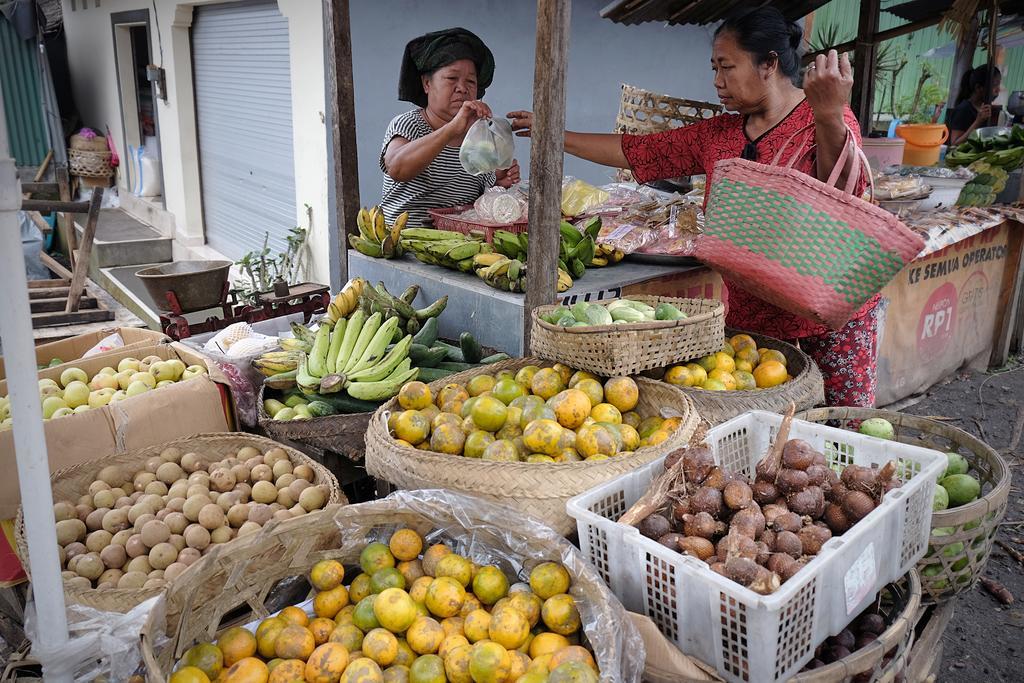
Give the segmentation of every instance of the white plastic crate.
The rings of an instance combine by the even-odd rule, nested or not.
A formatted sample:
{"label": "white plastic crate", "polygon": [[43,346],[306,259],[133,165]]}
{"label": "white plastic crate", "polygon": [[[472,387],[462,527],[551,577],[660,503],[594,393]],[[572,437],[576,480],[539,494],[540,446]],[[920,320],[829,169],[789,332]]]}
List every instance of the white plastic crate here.
{"label": "white plastic crate", "polygon": [[[826,455],[829,465],[839,471],[849,464],[880,466],[894,459],[901,487],[888,493],[878,507],[846,533],[829,541],[809,564],[772,594],[764,597],[712,571],[706,563],[667,548],[641,535],[636,528],[615,522],[647,489],[653,479],[663,471],[663,458],[569,500],[567,510],[577,520],[581,549],[627,608],[648,615],[681,650],[714,666],[726,680],[738,683],[774,682],[790,678],[811,659],[816,646],[848,625],[886,585],[907,573],[927,549],[934,487],[947,462],[944,453],[794,419],[789,438],[801,438]],[[764,456],[782,420],[781,415],[754,410],[711,429],[706,437],[716,462],[729,472],[739,472],[752,479],[756,463]]]}

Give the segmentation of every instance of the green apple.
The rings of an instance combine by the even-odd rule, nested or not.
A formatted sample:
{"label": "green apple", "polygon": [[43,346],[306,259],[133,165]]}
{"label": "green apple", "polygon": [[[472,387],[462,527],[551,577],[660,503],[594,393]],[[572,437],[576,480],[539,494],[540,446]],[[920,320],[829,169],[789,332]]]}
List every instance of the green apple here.
{"label": "green apple", "polygon": [[53,385],[47,385],[42,387],[40,391],[40,398],[44,399],[51,396],[63,397],[64,390],[57,386]]}
{"label": "green apple", "polygon": [[43,400],[42,405],[42,410],[44,419],[50,419],[58,409],[64,408],[68,407],[63,398],[52,396]]}
{"label": "green apple", "polygon": [[163,380],[157,381],[156,388],[159,388],[175,384],[174,380],[167,379]]}
{"label": "green apple", "polygon": [[0,424],[0,429],[10,429],[13,425],[13,419],[10,417],[6,417]]}
{"label": "green apple", "polygon": [[132,370],[126,370],[117,373],[115,376],[118,382],[118,386],[121,390],[125,390],[130,383],[133,376],[138,371]]}
{"label": "green apple", "polygon": [[120,390],[115,391],[111,398],[111,403],[118,402],[127,398],[126,390],[122,390],[118,389]]}
{"label": "green apple", "polygon": [[155,388],[157,380],[155,378],[150,372],[137,372],[131,378],[130,383],[141,382],[145,383],[149,389]]}
{"label": "green apple", "polygon": [[101,369],[97,374],[108,375],[115,375],[118,371],[112,367],[107,366]]}
{"label": "green apple", "polygon": [[75,408],[87,404],[89,398],[90,390],[88,386],[84,382],[75,380],[70,382],[65,389],[63,398],[66,405],[70,407]]}
{"label": "green apple", "polygon": [[162,362],[164,360],[158,356],[153,355],[143,358],[139,365],[139,372],[148,372],[152,365],[158,362]]}
{"label": "green apple", "polygon": [[173,368],[173,375],[172,379],[177,380],[181,379],[182,375],[186,368],[185,363],[179,359],[175,358],[165,362]]}
{"label": "green apple", "polygon": [[61,374],[60,379],[60,383],[63,387],[67,388],[70,383],[76,381],[86,384],[89,380],[88,375],[82,370],[75,367],[64,370]]}
{"label": "green apple", "polygon": [[182,378],[184,380],[188,380],[207,373],[206,368],[200,365],[190,365],[183,371]]}
{"label": "green apple", "polygon": [[73,413],[78,414],[82,413],[87,412],[92,409],[88,404],[84,404],[77,407],[73,410]]}
{"label": "green apple", "polygon": [[44,378],[38,380],[38,385],[41,392],[46,386],[51,386],[55,387],[60,388],[60,385],[54,380],[50,378]]}
{"label": "green apple", "polygon": [[175,380],[174,373],[175,368],[164,361],[159,361],[150,365],[149,372],[157,381],[158,383],[166,380],[171,381]]}
{"label": "green apple", "polygon": [[67,407],[63,407],[56,410],[51,417],[51,419],[55,419],[76,413],[73,409]]}
{"label": "green apple", "polygon": [[132,381],[131,383],[125,391],[126,397],[132,397],[149,391],[151,388],[148,384],[142,381]]}
{"label": "green apple", "polygon": [[90,408],[99,408],[107,405],[110,401],[115,391],[113,388],[101,388],[90,393],[88,404]]}
{"label": "green apple", "polygon": [[117,376],[110,374],[101,374],[96,375],[89,384],[90,389],[94,391],[108,388],[115,391],[119,386]]}
{"label": "green apple", "polygon": [[119,373],[128,371],[139,372],[140,361],[138,359],[129,357],[121,360],[118,364],[117,369]]}

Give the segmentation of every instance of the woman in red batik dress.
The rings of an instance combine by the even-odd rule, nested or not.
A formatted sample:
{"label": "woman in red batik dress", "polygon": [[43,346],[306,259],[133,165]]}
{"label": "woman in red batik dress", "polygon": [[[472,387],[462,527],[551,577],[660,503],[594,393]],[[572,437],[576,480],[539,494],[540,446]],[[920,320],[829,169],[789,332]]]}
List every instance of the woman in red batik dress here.
{"label": "woman in red batik dress", "polygon": [[[847,56],[839,59],[835,51],[819,56],[804,73],[802,88],[798,86],[802,30],[773,7],[764,7],[723,23],[716,31],[711,58],[715,87],[726,110],[739,114],[723,114],[685,127],[648,135],[565,133],[566,152],[600,164],[630,169],[639,183],[674,177],[707,174],[709,189],[714,164],[721,159],[741,157],[769,164],[793,133],[813,123],[816,153],[805,156],[794,167],[824,181],[835,165],[845,141],[847,125],[854,131],[855,142],[860,145],[859,125],[848,105],[853,80]],[[770,304],[728,279],[728,325],[796,343],[817,362],[825,378],[826,401],[829,405],[874,406],[877,369],[877,295],[867,302],[843,328],[835,331]],[[526,110],[508,113],[519,135],[529,136],[533,115]],[[861,177],[855,192],[862,193],[867,179]]]}

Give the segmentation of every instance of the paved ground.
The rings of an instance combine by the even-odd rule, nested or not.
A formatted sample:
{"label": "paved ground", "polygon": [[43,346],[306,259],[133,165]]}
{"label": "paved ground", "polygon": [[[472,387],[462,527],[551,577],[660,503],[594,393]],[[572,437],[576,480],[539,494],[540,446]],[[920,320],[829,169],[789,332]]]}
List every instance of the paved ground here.
{"label": "paved ground", "polygon": [[[1018,359],[1002,370],[991,373],[965,373],[933,388],[921,402],[907,408],[904,412],[950,418],[951,423],[981,438],[1003,455],[1012,470],[1013,480],[1007,513],[996,537],[1018,552],[1024,553],[1024,441],[1021,434],[1024,423],[1024,367]],[[1024,650],[1024,567],[1004,549],[996,545],[984,575],[1006,586],[1014,596],[1013,604],[1004,606],[980,586],[957,598],[956,612],[944,636],[944,657],[939,673],[939,681],[973,682],[1024,681],[1020,658]]]}

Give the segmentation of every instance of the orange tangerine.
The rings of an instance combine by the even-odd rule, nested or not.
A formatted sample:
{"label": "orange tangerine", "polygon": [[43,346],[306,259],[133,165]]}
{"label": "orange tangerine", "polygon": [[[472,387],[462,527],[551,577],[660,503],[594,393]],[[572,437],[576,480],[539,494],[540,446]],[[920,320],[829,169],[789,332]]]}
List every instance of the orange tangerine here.
{"label": "orange tangerine", "polygon": [[709,380],[715,380],[723,384],[727,390],[734,390],[738,386],[735,378],[730,371],[719,368],[711,371],[709,374]]}
{"label": "orange tangerine", "polygon": [[727,339],[723,344],[723,346],[720,352],[725,353],[731,357],[735,356],[735,349]]}
{"label": "orange tangerine", "polygon": [[399,562],[396,568],[403,577],[407,586],[411,586],[415,580],[425,575],[422,568],[422,562],[418,559]]}
{"label": "orange tangerine", "polygon": [[726,391],[728,388],[726,384],[717,379],[709,377],[708,379],[704,381],[700,388],[710,391]]}
{"label": "orange tangerine", "polygon": [[690,371],[694,378],[694,383],[690,386],[700,386],[707,378],[707,370],[701,365],[692,362],[686,364],[685,367]]}
{"label": "orange tangerine", "polygon": [[574,600],[571,595],[564,593],[549,597],[544,603],[541,612],[542,620],[549,630],[560,635],[569,636],[578,631],[581,625],[581,619]]}
{"label": "orange tangerine", "polygon": [[547,400],[566,388],[565,383],[559,371],[552,368],[543,368],[535,373],[530,382],[530,387],[533,394]]}
{"label": "orange tangerine", "polygon": [[614,456],[618,449],[616,438],[610,430],[602,426],[595,424],[582,427],[577,431],[576,448],[580,455],[586,458],[597,455]]}
{"label": "orange tangerine", "polygon": [[551,455],[557,454],[559,450],[559,441],[563,428],[556,420],[548,419],[535,419],[525,427],[523,434],[523,443],[529,451]]}
{"label": "orange tangerine", "polygon": [[525,395],[526,394],[521,385],[511,378],[500,378],[496,383],[494,387],[491,391],[491,395],[497,399],[508,405],[515,399]]}
{"label": "orange tangerine", "polygon": [[683,365],[677,365],[669,368],[666,372],[663,381],[672,385],[688,387],[693,385],[695,378],[690,369]]}
{"label": "orange tangerine", "polygon": [[741,333],[735,335],[728,340],[730,344],[735,351],[737,355],[744,349],[752,349],[756,352],[756,342],[750,335]]}
{"label": "orange tangerine", "polygon": [[568,429],[577,429],[591,412],[591,403],[590,396],[580,389],[574,388],[563,390],[547,401],[548,406],[554,410],[558,423]]}
{"label": "orange tangerine", "polygon": [[572,377],[574,370],[571,368],[561,363],[557,363],[551,368],[558,372],[564,385],[568,385],[568,383]]}
{"label": "orange tangerine", "polygon": [[553,596],[567,592],[571,581],[569,573],[563,565],[555,562],[543,562],[532,569],[529,576],[529,585],[531,589],[541,600],[545,600]]}
{"label": "orange tangerine", "polygon": [[622,422],[631,426],[635,429],[638,429],[642,421],[642,417],[635,411],[628,411],[622,414]]}
{"label": "orange tangerine", "polygon": [[361,649],[364,655],[383,667],[390,665],[398,657],[398,644],[396,636],[385,628],[377,628],[369,631],[364,638]]}
{"label": "orange tangerine", "polygon": [[466,638],[471,642],[476,642],[482,640],[487,639],[491,620],[491,614],[482,609],[478,609],[471,612],[464,617],[463,631]]}
{"label": "orange tangerine", "polygon": [[407,592],[399,588],[388,588],[378,594],[373,604],[373,610],[378,622],[385,628],[395,633],[405,632],[417,618],[417,614],[414,602]]}
{"label": "orange tangerine", "polygon": [[506,405],[501,401],[491,396],[484,396],[477,399],[470,412],[473,421],[479,429],[491,432],[499,430],[505,423],[508,411]]}
{"label": "orange tangerine", "polygon": [[345,647],[350,653],[360,649],[364,638],[364,634],[358,627],[353,624],[347,624],[336,627],[329,637],[328,642],[334,642],[339,643]]}
{"label": "orange tangerine", "polygon": [[715,354],[710,354],[699,359],[695,362],[708,373],[717,368],[717,358]]}
{"label": "orange tangerine", "polygon": [[431,423],[422,412],[412,410],[405,410],[396,419],[394,425],[394,433],[397,438],[405,441],[414,445],[421,443],[429,436],[431,429]]}
{"label": "orange tangerine", "polygon": [[226,671],[221,674],[225,683],[266,683],[269,679],[270,672],[266,664],[255,657],[245,657],[234,664]]}
{"label": "orange tangerine", "polygon": [[735,365],[736,371],[750,372],[753,370],[754,364],[745,360],[736,360]]}
{"label": "orange tangerine", "polygon": [[425,605],[432,614],[444,618],[458,615],[466,596],[466,592],[463,586],[455,579],[451,577],[438,577],[433,580],[426,592]]}
{"label": "orange tangerine", "polygon": [[453,552],[445,543],[438,543],[429,547],[424,553],[422,559],[423,568],[425,573],[428,577],[434,577],[436,566],[440,559]]}
{"label": "orange tangerine", "polygon": [[412,561],[417,559],[423,547],[423,539],[415,530],[407,528],[402,528],[393,533],[389,541],[389,549],[394,558],[401,561]]}
{"label": "orange tangerine", "polygon": [[457,645],[451,648],[443,655],[446,676],[451,683],[473,683],[473,679],[470,673],[470,654],[472,650],[471,646],[467,643],[462,645]]}
{"label": "orange tangerine", "polygon": [[471,647],[469,657],[469,670],[472,680],[476,683],[502,683],[507,680],[511,667],[511,658],[506,649],[497,643],[488,641],[489,642],[478,642]]}
{"label": "orange tangerine", "polygon": [[635,381],[629,377],[622,376],[610,378],[604,384],[605,401],[611,404],[621,412],[633,410],[637,404],[639,396],[639,389]]}
{"label": "orange tangerine", "polygon": [[761,364],[756,367],[752,373],[755,381],[758,388],[767,388],[776,386],[786,382],[789,376],[785,366],[776,360],[764,360]]}
{"label": "orange tangerine", "polygon": [[181,667],[170,676],[169,683],[210,683],[210,679],[205,672],[197,667],[185,665]]}
{"label": "orange tangerine", "polygon": [[551,632],[544,632],[536,635],[530,645],[529,652],[529,656],[534,659],[545,654],[552,654],[570,646],[569,640],[564,636]]}
{"label": "orange tangerine", "polygon": [[308,659],[305,666],[305,682],[310,683],[336,683],[340,678],[348,664],[349,653],[343,646],[337,643],[324,643],[315,649]]}
{"label": "orange tangerine", "polygon": [[218,639],[216,644],[223,655],[223,666],[230,667],[240,660],[253,656],[257,650],[257,640],[255,635],[243,627],[232,627],[225,631]]}
{"label": "orange tangerine", "polygon": [[461,454],[464,446],[466,436],[459,425],[446,424],[442,424],[432,432],[430,440],[430,449],[436,452],[454,455]]}
{"label": "orange tangerine", "polygon": [[752,373],[749,371],[738,369],[732,373],[732,374],[736,381],[736,388],[742,390],[749,390],[757,388],[756,381]]}
{"label": "orange tangerine", "polygon": [[316,617],[310,621],[309,630],[313,634],[316,645],[321,645],[327,642],[331,634],[337,626],[333,619],[322,617]]}
{"label": "orange tangerine", "polygon": [[436,565],[434,573],[435,577],[442,577],[446,576],[456,579],[464,588],[468,586],[473,577],[473,565],[471,561],[464,557],[455,553],[451,553],[441,558]]}
{"label": "orange tangerine", "polygon": [[589,415],[597,422],[606,422],[616,424],[622,423],[622,415],[620,410],[610,403],[602,403],[593,407]]}
{"label": "orange tangerine", "polygon": [[716,364],[716,369],[723,370],[727,372],[732,372],[735,368],[735,362],[733,356],[724,352],[719,352],[715,354]]}
{"label": "orange tangerine", "polygon": [[597,666],[591,653],[584,647],[577,645],[569,645],[554,652],[549,665],[552,670],[567,662],[577,662],[583,664],[597,672]]}
{"label": "orange tangerine", "polygon": [[367,657],[360,656],[352,659],[342,675],[341,680],[344,683],[383,683],[383,673],[378,664],[371,659]]}
{"label": "orange tangerine", "polygon": [[331,589],[318,592],[314,597],[313,603],[314,613],[319,617],[323,617],[333,620],[341,609],[348,605],[349,601],[349,595],[348,590],[343,585],[339,585]]}
{"label": "orange tangerine", "polygon": [[270,671],[270,675],[268,683],[292,683],[305,680],[306,663],[301,660],[296,659],[288,660],[281,660],[277,659],[267,664]]}
{"label": "orange tangerine", "polygon": [[517,383],[530,385],[534,376],[540,369],[540,367],[535,365],[526,365],[514,374],[514,379]]}
{"label": "orange tangerine", "polygon": [[495,377],[488,374],[481,374],[470,379],[466,386],[468,392],[471,397],[475,397],[487,391],[491,391],[496,383]]}
{"label": "orange tangerine", "polygon": [[304,661],[309,658],[316,646],[315,638],[308,628],[295,624],[289,624],[279,633],[275,643],[275,656],[284,659],[300,659]]}
{"label": "orange tangerine", "polygon": [[406,633],[406,640],[411,649],[416,653],[421,655],[437,653],[440,646],[445,637],[444,629],[441,624],[431,617],[418,617],[409,627]]}
{"label": "orange tangerine", "polygon": [[211,643],[200,643],[186,651],[181,660],[182,667],[196,667],[212,680],[217,678],[223,669],[223,655],[219,648]]}
{"label": "orange tangerine", "polygon": [[519,459],[519,453],[518,449],[513,441],[508,439],[498,439],[487,445],[480,457],[482,460],[492,462],[517,462]]}
{"label": "orange tangerine", "polygon": [[418,381],[412,381],[403,385],[398,394],[398,401],[400,406],[406,410],[421,410],[427,407],[433,402],[433,398],[430,389],[425,383]]}
{"label": "orange tangerine", "polygon": [[493,604],[508,594],[509,584],[508,579],[502,571],[496,566],[484,566],[477,571],[472,580],[472,591],[482,603],[489,605]]}
{"label": "orange tangerine", "polygon": [[527,639],[530,632],[530,626],[527,617],[513,607],[505,607],[492,613],[488,631],[489,638],[509,650],[518,649]]}
{"label": "orange tangerine", "polygon": [[479,429],[475,429],[468,434],[464,443],[463,454],[466,457],[477,458],[481,457],[486,447],[495,441],[495,435],[490,432]]}
{"label": "orange tangerine", "polygon": [[523,409],[519,424],[523,430],[532,422],[541,419],[546,419],[556,421],[556,412],[549,406],[543,403],[539,405],[532,405]]}

